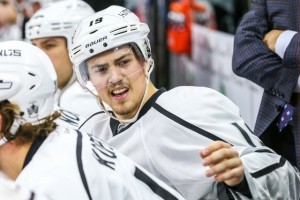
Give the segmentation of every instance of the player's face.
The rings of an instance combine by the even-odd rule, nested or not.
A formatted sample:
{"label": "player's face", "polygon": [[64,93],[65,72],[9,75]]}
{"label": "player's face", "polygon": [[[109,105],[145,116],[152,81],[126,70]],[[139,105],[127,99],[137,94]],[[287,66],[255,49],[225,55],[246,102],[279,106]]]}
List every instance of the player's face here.
{"label": "player's face", "polygon": [[135,114],[138,110],[142,100],[145,91],[146,83],[146,77],[144,71],[144,66],[147,64],[138,60],[135,56],[132,49],[127,46],[121,48],[116,51],[110,51],[90,59],[87,63],[88,73],[91,81],[94,86],[95,87],[100,98],[112,108],[115,114],[118,119],[131,119]]}
{"label": "player's face", "polygon": [[61,89],[67,84],[71,77],[73,72],[72,65],[73,65],[69,57],[67,48],[66,39],[62,37],[49,37],[47,38],[41,38],[32,40],[32,44],[36,46],[45,52],[50,58],[55,68],[57,74],[58,80],[58,87]]}

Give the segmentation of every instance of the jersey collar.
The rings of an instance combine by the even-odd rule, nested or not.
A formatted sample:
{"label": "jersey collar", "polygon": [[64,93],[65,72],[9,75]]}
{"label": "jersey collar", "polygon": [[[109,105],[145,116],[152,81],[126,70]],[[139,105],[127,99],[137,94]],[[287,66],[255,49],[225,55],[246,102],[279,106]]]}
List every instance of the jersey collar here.
{"label": "jersey collar", "polygon": [[24,169],[29,163],[44,141],[45,141],[46,137],[42,137],[44,138],[37,138],[32,144],[25,158],[24,165],[23,163],[23,168],[21,169]]}
{"label": "jersey collar", "polygon": [[[138,121],[141,117],[147,113],[156,101],[161,94],[167,91],[166,90],[165,88],[161,88],[157,91],[156,91],[144,105],[140,112],[138,117],[136,121]],[[110,125],[113,135],[114,136],[115,136],[126,130],[132,125],[136,122],[134,122],[124,126],[124,128],[118,130],[120,123],[119,121],[112,118],[110,120]]]}

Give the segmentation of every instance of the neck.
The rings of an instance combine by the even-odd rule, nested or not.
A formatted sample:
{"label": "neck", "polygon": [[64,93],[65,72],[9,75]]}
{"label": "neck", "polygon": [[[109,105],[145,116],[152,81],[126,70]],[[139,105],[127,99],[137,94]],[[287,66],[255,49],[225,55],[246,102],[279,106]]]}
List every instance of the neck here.
{"label": "neck", "polygon": [[146,92],[145,97],[139,108],[137,108],[135,112],[134,112],[130,115],[118,115],[116,114],[117,119],[119,120],[121,124],[131,123],[132,122],[136,120],[135,118],[137,117],[137,113],[140,112],[140,111],[144,105],[152,96],[157,90],[151,81],[149,81],[149,84],[147,86],[147,94]]}
{"label": "neck", "polygon": [[146,102],[156,93],[158,89],[154,86],[152,82],[150,80],[148,87],[148,91],[146,95],[145,99],[142,106],[143,107]]}
{"label": "neck", "polygon": [[19,144],[15,141],[12,141],[5,144],[1,147],[0,148],[0,159],[1,157],[0,169],[10,178],[14,180],[18,177],[22,170],[25,159],[28,152],[30,148],[31,144]]}

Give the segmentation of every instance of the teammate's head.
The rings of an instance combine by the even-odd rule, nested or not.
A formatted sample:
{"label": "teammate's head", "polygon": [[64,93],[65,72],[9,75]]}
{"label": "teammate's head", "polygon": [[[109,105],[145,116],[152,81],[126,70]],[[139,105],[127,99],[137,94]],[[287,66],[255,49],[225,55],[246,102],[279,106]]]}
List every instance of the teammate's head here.
{"label": "teammate's head", "polygon": [[56,75],[54,68],[48,56],[42,51],[36,47],[28,43],[19,41],[8,41],[0,43],[0,121],[1,123],[0,130],[2,140],[4,136],[8,140],[13,139],[14,135],[18,135],[20,127],[26,129],[23,125],[29,124],[35,126],[45,122],[45,118],[51,116],[54,112],[54,94],[57,88]]}
{"label": "teammate's head", "polygon": [[26,38],[32,42],[35,45],[47,53],[54,65],[58,78],[58,87],[61,89],[66,86],[72,76],[73,72],[72,66],[73,66],[68,54],[68,50],[71,46],[73,36],[76,28],[79,22],[84,18],[94,13],[94,11],[86,2],[79,0],[65,0],[47,4],[45,7],[44,7],[35,13],[26,24]]}
{"label": "teammate's head", "polygon": [[48,4],[36,12],[30,19],[26,25],[26,38],[29,40],[48,37],[62,37],[66,39],[68,48],[70,48],[72,43],[72,38],[74,34],[76,28],[79,22],[84,18],[94,13],[94,11],[86,2],[79,0],[63,0],[65,1],[60,1]]}
{"label": "teammate's head", "polygon": [[76,29],[72,48],[70,52],[70,57],[74,64],[74,68],[80,84],[95,95],[99,95],[100,100],[104,100],[114,111],[118,118],[125,121],[135,117],[138,113],[144,98],[146,96],[150,74],[153,68],[153,61],[151,57],[151,51],[148,37],[149,29],[148,25],[140,22],[139,18],[129,10],[120,6],[111,6],[83,20]]}

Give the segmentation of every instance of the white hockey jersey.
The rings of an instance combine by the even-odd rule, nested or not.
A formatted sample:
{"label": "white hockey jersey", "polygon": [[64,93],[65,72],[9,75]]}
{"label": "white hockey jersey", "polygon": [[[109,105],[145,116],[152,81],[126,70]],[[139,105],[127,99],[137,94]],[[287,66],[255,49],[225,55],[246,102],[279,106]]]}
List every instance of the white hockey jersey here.
{"label": "white hockey jersey", "polygon": [[[264,146],[258,138],[249,130],[240,116],[238,107],[227,98],[216,91],[202,87],[178,87],[168,91],[161,89],[154,94],[141,110],[137,121],[122,127],[118,122],[102,112],[96,113],[81,125],[81,129],[102,139],[139,164],[169,185],[177,189],[188,200],[204,199],[228,199],[228,192],[236,199],[299,199],[300,187],[300,173],[283,158]],[[218,140],[228,142],[238,151],[245,169],[245,176],[249,187],[248,192],[227,188],[223,182],[218,184],[211,178],[206,177],[205,172],[207,168],[203,166],[199,152],[212,142]]]}
{"label": "white hockey jersey", "polygon": [[129,159],[125,157],[98,139],[94,138],[71,129],[66,129],[59,126],[44,140],[38,140],[34,142],[27,155],[24,163],[24,167],[15,182],[23,188],[28,189],[32,189],[44,195],[50,199],[57,200],[100,200],[130,200],[177,199],[183,199],[177,192],[135,164]]}
{"label": "white hockey jersey", "polygon": [[32,191],[28,191],[21,188],[11,180],[6,177],[3,173],[0,173],[0,199],[3,200],[47,200],[47,198],[43,197],[43,196]]}
{"label": "white hockey jersey", "polygon": [[93,95],[88,92],[85,92],[78,82],[76,81],[76,77],[73,73],[73,75],[71,79],[67,85],[63,90],[58,90],[56,93],[56,102],[57,106],[64,110],[72,111],[74,113],[82,117],[82,118],[86,118],[93,114],[94,113],[101,110],[101,108],[97,101],[95,97],[91,96]]}

